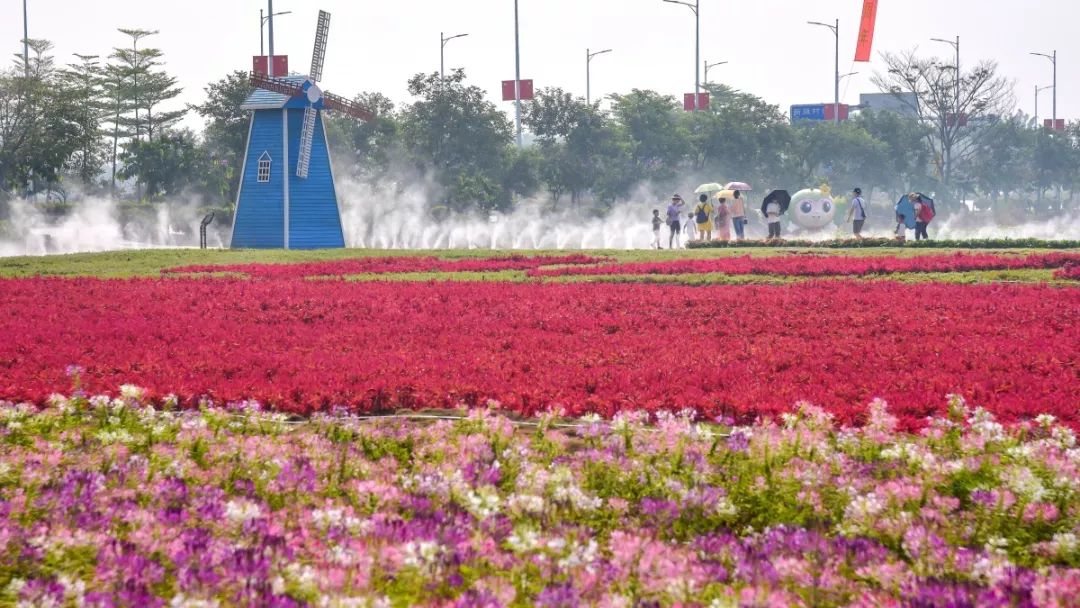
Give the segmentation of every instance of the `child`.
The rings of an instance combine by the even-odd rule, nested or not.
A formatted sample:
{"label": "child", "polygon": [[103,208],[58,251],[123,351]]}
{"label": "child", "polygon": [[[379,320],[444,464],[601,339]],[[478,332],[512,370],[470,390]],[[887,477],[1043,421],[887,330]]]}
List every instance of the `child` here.
{"label": "child", "polygon": [[695,240],[698,238],[696,225],[694,221],[694,213],[690,212],[687,217],[688,219],[684,227],[684,230],[688,240]]}
{"label": "child", "polygon": [[905,216],[900,213],[897,217],[898,222],[896,227],[895,234],[895,240],[900,243],[906,242],[906,233],[907,227],[905,221]]}
{"label": "child", "polygon": [[652,228],[654,236],[653,242],[650,248],[657,249],[663,249],[661,244],[660,235],[661,227],[664,223],[660,216],[660,213],[658,209],[654,209],[652,219]]}

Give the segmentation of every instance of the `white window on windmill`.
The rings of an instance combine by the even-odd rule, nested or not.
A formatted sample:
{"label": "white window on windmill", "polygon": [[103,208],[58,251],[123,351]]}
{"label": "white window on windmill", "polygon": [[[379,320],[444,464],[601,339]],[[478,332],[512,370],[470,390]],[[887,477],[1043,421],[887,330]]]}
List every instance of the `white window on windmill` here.
{"label": "white window on windmill", "polygon": [[268,153],[265,150],[258,160],[257,181],[261,183],[266,183],[270,181],[271,171],[271,165],[272,161]]}

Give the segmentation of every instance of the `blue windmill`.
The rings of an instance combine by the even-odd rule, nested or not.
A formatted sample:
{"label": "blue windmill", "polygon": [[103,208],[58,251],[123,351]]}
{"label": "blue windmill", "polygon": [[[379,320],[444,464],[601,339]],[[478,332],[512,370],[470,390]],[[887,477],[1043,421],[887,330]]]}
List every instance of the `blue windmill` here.
{"label": "blue windmill", "polygon": [[320,10],[310,73],[306,76],[273,77],[258,69],[251,74],[251,83],[256,89],[240,108],[252,111],[251,120],[230,244],[234,248],[287,248],[304,249],[344,247],[345,243],[322,115],[324,110],[339,112],[360,120],[371,121],[375,115],[350,100],[324,92],[319,88],[325,56],[330,14]]}

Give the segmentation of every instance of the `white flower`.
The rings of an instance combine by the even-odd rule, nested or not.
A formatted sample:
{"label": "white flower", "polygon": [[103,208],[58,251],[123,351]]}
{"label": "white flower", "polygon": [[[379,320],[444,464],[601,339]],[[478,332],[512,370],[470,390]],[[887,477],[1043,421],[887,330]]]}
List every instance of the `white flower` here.
{"label": "white flower", "polygon": [[528,528],[519,528],[507,538],[507,543],[511,550],[515,552],[520,553],[531,551],[535,549],[539,546],[539,536],[537,532]]}
{"label": "white flower", "polygon": [[407,566],[416,567],[422,569],[426,569],[436,564],[441,555],[444,553],[444,549],[440,544],[429,541],[423,541],[417,542],[413,541],[406,544],[404,548],[405,555],[402,562]]}
{"label": "white flower", "polygon": [[255,503],[242,499],[230,500],[226,505],[226,517],[235,523],[242,523],[261,516],[261,508]]}
{"label": "white flower", "polygon": [[545,502],[543,497],[530,494],[513,494],[508,498],[507,503],[508,509],[514,512],[523,514],[538,515],[544,512]]}
{"label": "white flower", "polygon": [[141,401],[145,393],[144,389],[135,385],[129,384],[124,384],[120,386],[120,394],[123,399],[135,401]]}
{"label": "white flower", "polygon": [[1066,449],[1073,448],[1076,444],[1076,438],[1074,432],[1069,428],[1061,426],[1057,426],[1052,429],[1051,434],[1052,439],[1058,443],[1062,448]]}
{"label": "white flower", "polygon": [[1018,495],[1023,497],[1033,502],[1041,500],[1046,496],[1047,491],[1040,478],[1035,475],[1028,467],[1010,467],[1003,473],[1002,480],[1006,486]]}
{"label": "white flower", "polygon": [[1073,553],[1080,547],[1080,542],[1075,534],[1071,532],[1063,532],[1054,534],[1050,543],[1057,556],[1064,557]]}
{"label": "white flower", "polygon": [[1037,416],[1035,420],[1039,425],[1045,428],[1048,428],[1052,426],[1056,420],[1056,417],[1050,414],[1043,413]]}

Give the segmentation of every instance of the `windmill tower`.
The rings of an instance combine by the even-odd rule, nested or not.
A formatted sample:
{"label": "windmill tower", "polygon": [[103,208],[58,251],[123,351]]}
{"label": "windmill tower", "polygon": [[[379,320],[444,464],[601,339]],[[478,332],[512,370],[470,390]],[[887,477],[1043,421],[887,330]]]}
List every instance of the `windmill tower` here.
{"label": "windmill tower", "polygon": [[322,77],[330,14],[320,10],[317,26],[311,68],[308,76],[273,77],[257,67],[251,74],[251,83],[256,89],[240,107],[252,113],[230,243],[231,248],[267,248],[304,249],[345,247],[345,243],[322,115],[324,110],[340,112],[360,120],[371,121],[375,115],[347,99],[323,92],[318,84]]}

